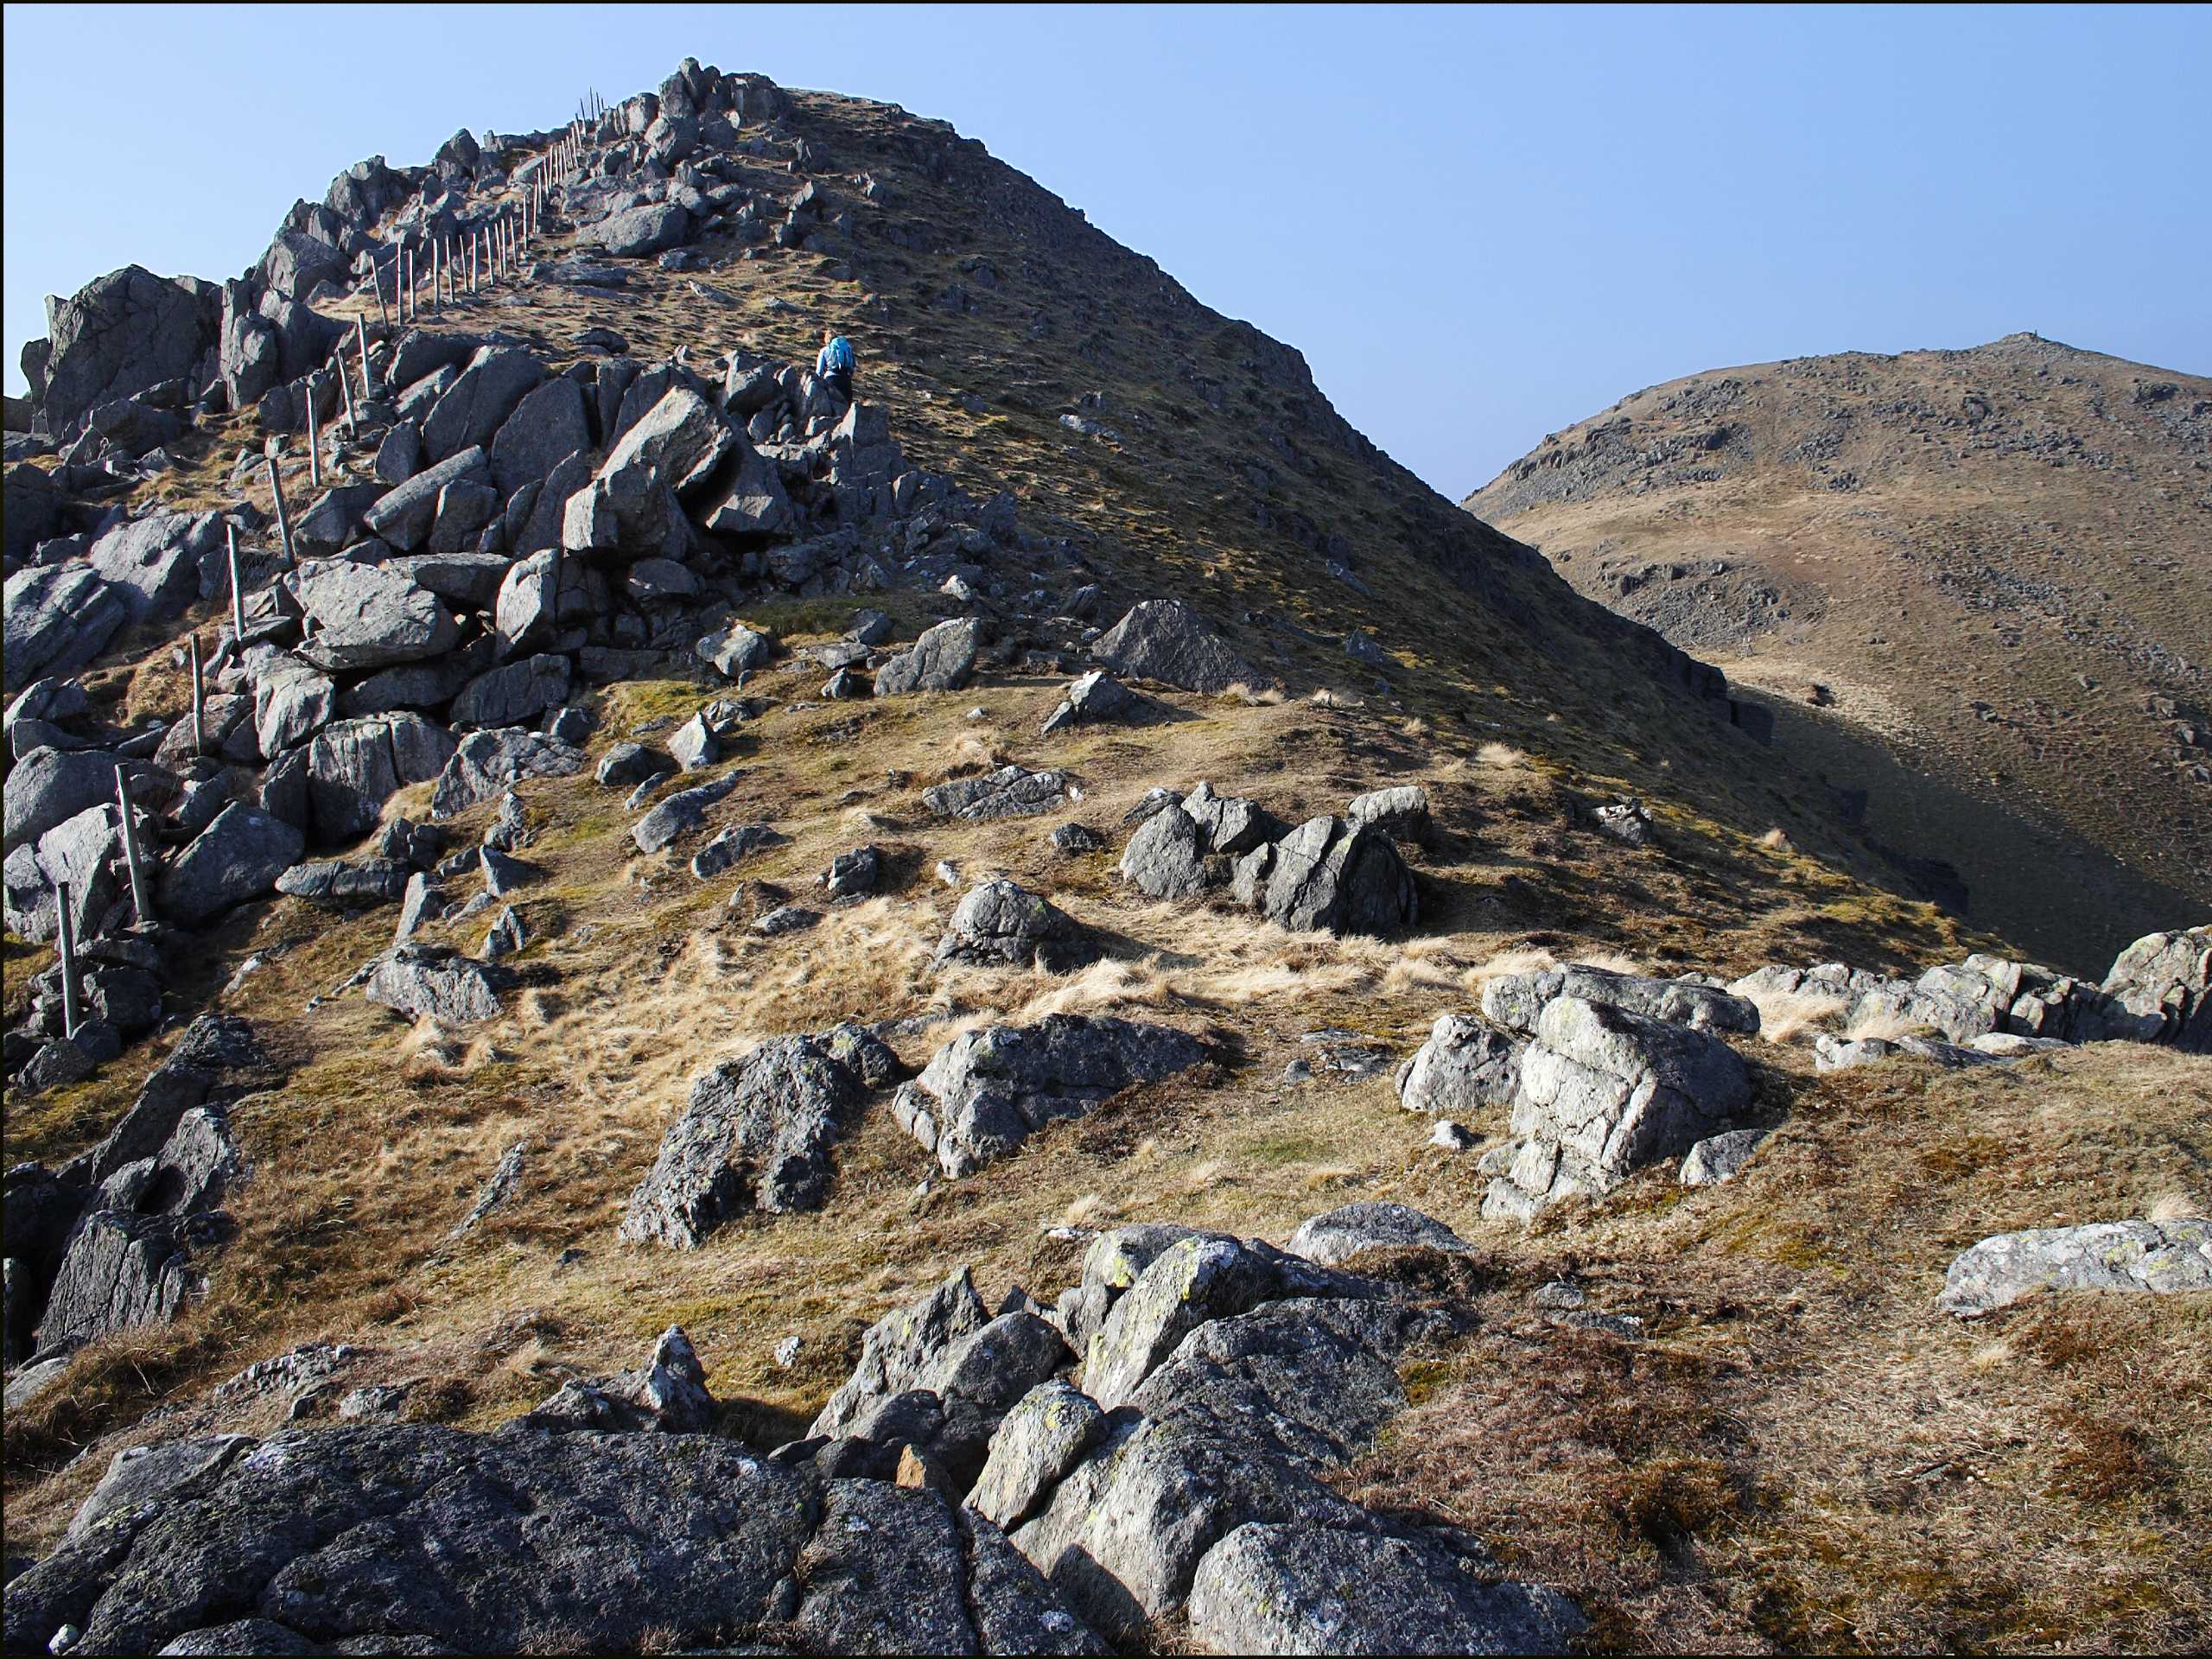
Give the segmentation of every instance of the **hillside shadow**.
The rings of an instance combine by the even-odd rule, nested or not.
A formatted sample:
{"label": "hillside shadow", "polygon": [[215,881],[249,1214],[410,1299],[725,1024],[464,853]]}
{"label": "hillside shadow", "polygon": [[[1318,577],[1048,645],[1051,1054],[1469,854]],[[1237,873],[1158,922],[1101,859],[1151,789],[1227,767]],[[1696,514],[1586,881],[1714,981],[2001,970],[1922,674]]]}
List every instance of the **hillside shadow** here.
{"label": "hillside shadow", "polygon": [[[2101,980],[2121,948],[2148,933],[2189,925],[2212,908],[2212,891],[2194,895],[2131,868],[2081,838],[1912,770],[1872,735],[1836,716],[1741,687],[1737,695],[1766,707],[1776,719],[1775,749],[1840,797],[1863,791],[1864,810],[1855,835],[1884,864],[1872,877],[1891,891],[1942,902],[1974,927],[1999,935],[2044,963]],[[1932,893],[1910,868],[1929,861],[1948,865],[1964,883],[1964,895]]]}

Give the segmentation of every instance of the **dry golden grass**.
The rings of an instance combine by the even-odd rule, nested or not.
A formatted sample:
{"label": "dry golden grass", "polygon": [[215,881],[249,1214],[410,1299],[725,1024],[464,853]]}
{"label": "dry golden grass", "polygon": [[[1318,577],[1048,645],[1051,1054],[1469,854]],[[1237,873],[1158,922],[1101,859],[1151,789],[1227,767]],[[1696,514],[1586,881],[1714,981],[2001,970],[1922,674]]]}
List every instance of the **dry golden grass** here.
{"label": "dry golden grass", "polygon": [[1814,1035],[1832,1028],[1849,1006],[1845,997],[1808,991],[1786,992],[1767,988],[1746,996],[1760,1012],[1759,1034],[1765,1041],[1783,1046],[1809,1041]]}

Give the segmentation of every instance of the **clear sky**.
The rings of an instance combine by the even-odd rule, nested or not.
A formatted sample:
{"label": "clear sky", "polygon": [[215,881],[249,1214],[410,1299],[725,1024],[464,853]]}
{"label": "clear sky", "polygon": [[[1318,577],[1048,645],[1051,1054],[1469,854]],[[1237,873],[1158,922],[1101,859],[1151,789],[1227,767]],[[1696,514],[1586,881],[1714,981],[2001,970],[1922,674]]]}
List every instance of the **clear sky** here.
{"label": "clear sky", "polygon": [[1203,301],[1300,347],[1337,407],[1398,459],[1455,498],[1554,431],[1643,386],[1695,371],[1831,351],[1968,346],[2020,329],[2170,368],[2212,370],[2212,8],[1826,9],[1141,8],[378,5],[355,8],[6,6],[4,260],[7,387],[21,392],[20,344],[44,330],[42,300],[132,261],[164,274],[234,275],[255,261],[287,207],[365,155],[421,163],[453,130],[555,125],[588,85],[613,99],[657,85],[682,57],[890,102],[951,122],[1176,276]]}

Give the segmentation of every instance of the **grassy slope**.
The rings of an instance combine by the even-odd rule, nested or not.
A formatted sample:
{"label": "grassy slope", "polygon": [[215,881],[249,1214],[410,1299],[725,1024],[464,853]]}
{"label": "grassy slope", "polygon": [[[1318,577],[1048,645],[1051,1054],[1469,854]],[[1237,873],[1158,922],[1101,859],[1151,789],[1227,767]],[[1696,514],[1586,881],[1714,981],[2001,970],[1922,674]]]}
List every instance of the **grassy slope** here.
{"label": "grassy slope", "polygon": [[[1858,880],[1843,837],[1828,862],[1754,839],[1778,818],[1815,844],[1821,825],[1789,820],[1738,738],[1669,691],[1627,697],[1617,665],[1573,634],[1573,608],[1501,576],[1492,597],[1528,607],[1434,615],[1435,578],[1389,529],[1388,475],[1344,451],[1275,487],[1317,507],[1333,499],[1382,600],[1370,607],[1223,497],[1228,442],[1211,416],[1135,458],[1058,428],[1060,398],[1097,387],[1133,410],[1101,416],[1132,438],[1173,416],[1132,365],[1143,320],[1116,311],[1094,330],[1122,341],[1051,387],[1079,339],[1030,343],[1015,314],[946,316],[896,297],[887,321],[806,256],[776,256],[704,277],[739,302],[709,308],[654,270],[639,301],[543,303],[495,315],[556,340],[598,314],[647,350],[751,343],[791,355],[821,314],[901,354],[868,373],[911,452],[985,490],[1018,480],[1030,518],[1090,538],[1128,583],[1302,617],[1319,632],[1365,624],[1422,662],[1390,703],[1169,697],[1173,721],[1036,740],[1058,682],[1001,676],[954,697],[804,707],[819,674],[790,664],[757,683],[779,707],[748,730],[725,822],[766,817],[794,839],[716,882],[629,851],[617,798],[582,778],[526,786],[546,880],[524,897],[533,983],[490,1026],[456,1044],[349,997],[305,1008],[389,938],[390,911],[341,924],[287,899],[232,919],[186,993],[250,1016],[293,1072],[234,1116],[255,1174],[206,1302],[170,1331],[114,1341],[79,1361],[68,1396],[9,1421],[9,1542],[50,1539],[118,1445],[217,1423],[268,1429],[275,1407],[214,1410],[198,1396],[244,1363],[321,1336],[372,1348],[352,1382],[423,1376],[422,1414],[489,1427],[550,1394],[560,1376],[627,1365],[667,1322],[687,1325],[739,1432],[767,1444],[793,1433],[848,1370],[864,1322],[968,1262],[991,1300],[1015,1281],[1049,1297],[1073,1276],[1079,1248],[1046,1237],[1046,1224],[1163,1217],[1285,1237],[1304,1213],[1360,1197],[1399,1198],[1481,1240],[1483,1326],[1462,1350],[1420,1357],[1408,1374],[1423,1407],[1347,1478],[1374,1497],[1468,1517],[1531,1571],[1583,1597],[1619,1641],[1903,1645],[2015,1634],[2072,1591],[2091,1545],[2119,1560],[2070,1637],[2153,1646],[2203,1636],[2202,1567],[2177,1553],[2206,1518],[2203,1432],[2132,1382],[2202,1363],[2202,1315],[2177,1306],[2016,1314],[1963,1334],[1927,1312],[1949,1254],[1986,1231],[2203,1196],[2205,1066],[2139,1052],[2070,1055],[1991,1077],[1811,1077],[1801,1051],[1753,1046],[1784,1141],[1739,1185],[1684,1198],[1662,1170],[1527,1236],[1480,1227],[1472,1160],[1434,1153],[1382,1081],[1290,1089],[1278,1080],[1306,1030],[1341,1023],[1407,1052],[1503,952],[1735,970],[1774,958],[1905,964],[1957,954],[1953,922]],[[1224,1064],[1042,1135],[1010,1165],[950,1184],[874,1103],[842,1142],[833,1198],[818,1215],[738,1222],[685,1256],[619,1246],[613,1224],[696,1071],[762,1033],[861,1017],[1032,1015],[1055,1008],[1126,1011],[1216,1035]],[[1209,778],[1295,818],[1384,781],[1427,784],[1442,829],[1423,854],[1424,927],[1399,944],[1291,938],[1229,907],[1156,905],[1113,881],[1112,855],[1065,861],[1045,840],[1064,815],[1109,832],[1146,786]],[[1038,885],[1109,940],[1108,961],[1077,976],[929,972],[926,959],[953,899],[928,873],[943,856]],[[2063,1411],[2104,1412],[2130,1449],[2116,1480],[2048,1500],[2056,1546],[1933,1584],[1917,1617],[1899,1604],[1899,1564],[1973,1550],[2075,1430]],[[920,788],[1004,757],[1072,766],[1086,797],[1068,814],[995,826],[931,823]],[[798,899],[832,854],[868,839],[893,854],[887,893],[775,942],[745,932],[770,883]],[[142,1052],[92,1083],[7,1114],[8,1158],[66,1156],[111,1122],[154,1057]],[[1649,1316],[1656,1340],[1637,1350],[1532,1321],[1524,1292],[1568,1268],[1588,1277],[1599,1305]],[[1567,804],[1616,780],[1653,793],[1666,849],[1635,855],[1572,825]],[[1910,1527],[1867,1450],[1916,1437],[1982,1478],[1940,1483]],[[674,679],[606,693],[594,750],[708,694]],[[447,1237],[504,1147],[531,1143],[521,1196],[462,1241]],[[1023,243],[982,223],[901,278],[943,284],[981,246],[1012,287]],[[165,652],[111,670],[105,689],[137,711],[175,711]],[[808,130],[847,156],[868,106],[810,99]],[[1294,642],[1279,668],[1294,683],[1355,683],[1334,651]],[[792,640],[836,633],[843,604],[766,607]],[[2002,1384],[2006,1398],[1951,1419],[1916,1409]],[[2082,1321],[2100,1341],[2094,1359],[2036,1334]],[[869,162],[870,171],[949,213],[924,176]],[[232,994],[216,993],[250,952],[283,947]],[[10,1000],[46,955],[10,949]],[[1989,1412],[2037,1433],[2018,1449],[1991,1437]],[[1893,1359],[1921,1382],[1903,1396],[1878,1375]],[[806,1345],[788,1370],[771,1353],[790,1333]],[[991,407],[969,417],[950,394],[974,388]],[[918,1062],[951,1026],[904,1045]]]}

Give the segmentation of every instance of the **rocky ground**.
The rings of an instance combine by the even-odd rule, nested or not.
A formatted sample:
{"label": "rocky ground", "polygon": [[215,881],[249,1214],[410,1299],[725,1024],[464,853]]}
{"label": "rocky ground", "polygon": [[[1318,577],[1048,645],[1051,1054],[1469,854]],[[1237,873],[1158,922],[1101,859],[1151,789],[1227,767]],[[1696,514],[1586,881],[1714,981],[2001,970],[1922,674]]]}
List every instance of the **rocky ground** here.
{"label": "rocky ground", "polygon": [[2050,951],[2116,950],[2155,918],[2212,901],[2212,726],[2207,696],[2212,560],[2212,382],[2019,334],[1971,350],[1837,355],[1718,371],[1649,388],[1555,435],[1462,502],[1483,519],[1536,544],[1578,590],[1719,664],[1777,714],[1777,736],[1890,846],[1954,866],[1963,915]]}
{"label": "rocky ground", "polygon": [[[939,122],[685,64],[657,92],[555,131],[454,139],[423,169],[363,162],[293,213],[253,275],[219,289],[125,271],[55,307],[8,471],[7,1647],[28,1652],[1407,1650],[2199,1644],[2207,1630],[2203,1427],[2155,1383],[2205,1366],[2212,938],[2180,914],[2087,973],[2044,967],[1919,899],[1705,664],[1577,597],[1538,558],[1422,492],[1332,414],[1290,351],[1212,313]],[[479,249],[450,295],[392,318],[394,257],[434,236]],[[807,339],[827,321],[862,346],[859,402],[813,378]]]}

